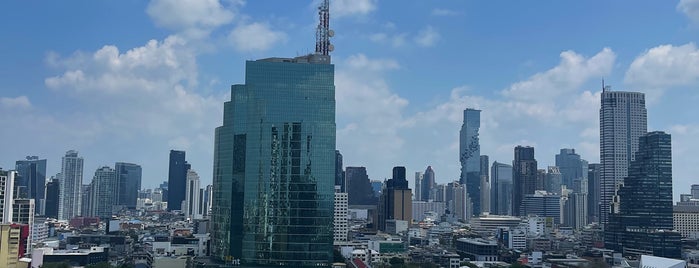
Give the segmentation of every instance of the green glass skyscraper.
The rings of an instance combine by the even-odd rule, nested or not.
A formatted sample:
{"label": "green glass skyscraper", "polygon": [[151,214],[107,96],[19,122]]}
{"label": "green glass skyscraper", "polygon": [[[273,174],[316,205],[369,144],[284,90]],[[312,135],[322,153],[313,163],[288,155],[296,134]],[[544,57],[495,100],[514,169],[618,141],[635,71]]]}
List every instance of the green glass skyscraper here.
{"label": "green glass skyscraper", "polygon": [[318,266],[329,266],[332,258],[335,169],[335,140],[336,136],[335,115],[334,65],[330,64],[329,55],[315,54],[294,58],[272,58],[246,62],[245,84],[232,86],[231,101],[225,103],[223,125],[215,130],[214,187],[212,214],[212,252],[217,260],[249,266],[276,266],[281,265],[293,267]]}

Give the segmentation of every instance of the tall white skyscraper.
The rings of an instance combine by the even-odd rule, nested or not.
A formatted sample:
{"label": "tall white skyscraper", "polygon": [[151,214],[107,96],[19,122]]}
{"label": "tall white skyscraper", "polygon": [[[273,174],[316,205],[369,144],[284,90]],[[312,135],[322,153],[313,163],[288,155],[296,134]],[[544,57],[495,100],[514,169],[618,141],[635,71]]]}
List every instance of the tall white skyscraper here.
{"label": "tall white skyscraper", "polygon": [[185,217],[192,219],[202,219],[202,214],[200,210],[200,184],[199,175],[191,169],[187,171],[186,182],[186,191],[184,203],[182,207],[185,213]]}
{"label": "tall white skyscraper", "polygon": [[341,187],[336,185],[335,187],[334,202],[334,244],[339,245],[348,240],[348,233],[349,229],[348,224],[348,193],[341,191]]}
{"label": "tall white skyscraper", "polygon": [[81,206],[81,190],[83,175],[83,158],[78,156],[78,152],[73,150],[69,150],[62,159],[60,189],[59,219],[64,220],[68,220],[80,214]]}
{"label": "tall white skyscraper", "polygon": [[0,223],[8,223],[12,222],[12,206],[14,199],[14,182],[17,175],[17,171],[4,171],[0,170],[0,218]]}
{"label": "tall white skyscraper", "polygon": [[600,221],[603,225],[608,222],[609,207],[614,195],[617,186],[628,174],[629,166],[639,148],[639,138],[647,133],[647,112],[643,93],[631,92],[611,91],[608,87],[603,90],[601,97],[600,122],[600,162],[601,166],[600,183]]}

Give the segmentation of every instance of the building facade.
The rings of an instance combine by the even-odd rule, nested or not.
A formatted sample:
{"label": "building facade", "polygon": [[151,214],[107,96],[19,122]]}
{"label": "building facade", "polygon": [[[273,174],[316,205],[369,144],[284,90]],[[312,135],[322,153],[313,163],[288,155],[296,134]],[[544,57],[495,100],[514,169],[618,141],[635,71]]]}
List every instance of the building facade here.
{"label": "building facade", "polygon": [[46,185],[45,206],[44,215],[49,218],[54,218],[54,219],[58,218],[59,204],[60,183],[59,180],[52,177]]}
{"label": "building facade", "polygon": [[412,195],[411,191],[408,187],[408,182],[406,178],[406,171],[405,167],[400,166],[393,168],[393,178],[386,181],[379,203],[378,212],[379,222],[378,229],[384,231],[386,230],[386,221],[391,220],[400,220],[410,222],[412,221]]}
{"label": "building facade", "polygon": [[512,215],[513,180],[512,179],[513,171],[511,165],[506,164],[495,161],[492,165],[491,170],[491,214],[504,215]]}
{"label": "building facade", "polygon": [[138,193],[141,188],[142,176],[142,169],[140,165],[129,163],[117,162],[115,165],[117,184],[117,200],[116,205],[131,209],[136,209],[136,202],[138,198]]}
{"label": "building facade", "polygon": [[[215,135],[212,222],[212,256],[221,261],[240,260],[241,265],[282,265],[299,267],[328,265],[332,259],[335,170],[335,142],[336,138],[334,68],[328,55],[314,54],[295,58],[272,58],[246,62],[245,85],[232,85],[231,100],[224,104],[223,126],[216,128]],[[365,183],[369,186],[368,178]]]}
{"label": "building facade", "polygon": [[20,179],[17,186],[23,188],[18,196],[22,198],[36,199],[37,208],[36,212],[40,214],[44,213],[43,205],[45,202],[46,167],[46,159],[41,159],[37,156],[27,156],[25,160],[16,161],[16,170]]}
{"label": "building facade", "polygon": [[491,212],[490,195],[491,197],[491,184],[489,170],[489,157],[486,155],[480,155],[480,179],[481,183],[480,190],[481,190],[480,195],[481,199],[480,204],[481,202],[481,213],[486,212]]}
{"label": "building facade", "polygon": [[433,189],[435,186],[435,173],[431,166],[428,166],[425,171],[422,177],[421,182],[420,193],[421,191],[421,196],[420,200],[425,201],[436,200],[433,193]]}
{"label": "building facade", "polygon": [[655,131],[639,137],[639,148],[628,170],[628,175],[618,190],[613,202],[608,224],[605,228],[605,247],[631,255],[649,254],[662,257],[673,258],[681,258],[681,253],[679,240],[681,235],[674,231],[673,219],[672,164],[671,141],[670,135],[659,131]]}
{"label": "building facade", "polygon": [[601,165],[597,163],[593,163],[588,165],[588,180],[587,184],[588,188],[588,220],[590,223],[595,222],[599,223],[601,187],[600,183],[601,177]]}
{"label": "building facade", "polygon": [[186,194],[183,207],[182,207],[186,218],[192,219],[201,219],[202,217],[201,209],[200,204],[200,184],[199,175],[191,169],[187,171],[187,175]]}
{"label": "building facade", "polygon": [[59,219],[64,220],[68,220],[81,214],[81,190],[83,178],[83,165],[84,159],[78,155],[78,151],[69,150],[62,159],[61,176],[59,179],[60,183],[59,183],[61,190],[59,195],[60,199],[59,212]]}
{"label": "building facade", "polygon": [[169,156],[169,167],[167,193],[167,208],[169,211],[176,210],[182,210],[182,205],[186,195],[187,175],[187,171],[191,168],[190,164],[186,160],[186,152],[184,151],[171,150]]}
{"label": "building facade", "polygon": [[345,180],[346,178],[349,205],[376,205],[379,199],[374,195],[374,191],[372,189],[372,183],[369,178],[365,167],[352,167],[348,166],[345,170]]}
{"label": "building facade", "polygon": [[14,183],[17,176],[17,171],[6,171],[0,170],[0,223],[12,223],[12,205],[15,198],[14,195]]}
{"label": "building facade", "polygon": [[335,184],[334,207],[334,222],[333,226],[334,230],[334,245],[340,245],[347,242],[349,229],[348,222],[348,197],[346,192],[342,192],[341,186]]}
{"label": "building facade", "polygon": [[110,167],[105,166],[96,170],[91,184],[90,185],[91,203],[90,216],[97,217],[104,219],[109,219],[113,215],[112,210],[116,202],[118,185],[117,182],[116,171]]}
{"label": "building facade", "polygon": [[463,123],[460,132],[460,145],[459,156],[461,167],[460,184],[465,185],[472,203],[472,211],[473,215],[479,215],[481,212],[481,195],[480,148],[479,138],[480,118],[480,110],[472,109],[465,109],[463,117]]}
{"label": "building facade", "polygon": [[530,194],[534,194],[537,188],[537,162],[534,156],[534,147],[525,146],[517,146],[514,150],[514,158],[512,168],[513,172],[512,176],[513,182],[513,190],[512,211],[514,216],[526,216],[526,213],[522,213],[520,208],[525,195]]}
{"label": "building facade", "polygon": [[647,132],[647,113],[645,105],[645,98],[643,93],[614,91],[605,88],[601,95],[600,124],[600,198],[600,221],[603,225],[607,223],[610,206],[618,184],[622,183],[624,178],[628,175],[628,169],[630,164],[634,159],[639,147],[638,142],[639,138]]}

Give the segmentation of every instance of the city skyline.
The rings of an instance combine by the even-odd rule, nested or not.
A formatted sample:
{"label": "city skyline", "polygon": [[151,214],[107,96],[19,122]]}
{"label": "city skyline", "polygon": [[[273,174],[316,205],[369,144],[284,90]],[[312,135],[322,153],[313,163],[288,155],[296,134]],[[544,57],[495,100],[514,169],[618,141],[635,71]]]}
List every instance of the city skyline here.
{"label": "city skyline", "polygon": [[[387,1],[367,1],[366,8],[352,8],[339,1],[331,26],[336,31],[334,61],[337,66],[338,146],[346,166],[366,166],[370,179],[390,178],[390,166],[405,165],[410,173],[432,166],[440,184],[459,179],[458,143],[459,116],[466,107],[481,109],[481,154],[489,155],[491,161],[510,163],[515,145],[535,146],[540,167],[553,165],[555,154],[562,148],[573,148],[590,163],[599,163],[598,109],[602,78],[618,91],[639,91],[647,94],[648,131],[663,130],[673,135],[673,145],[675,200],[683,188],[688,188],[699,168],[691,152],[699,147],[691,137],[699,132],[699,124],[691,116],[699,112],[692,104],[699,96],[693,90],[699,77],[690,67],[695,65],[697,21],[689,0],[626,6],[621,3],[581,2],[575,11],[560,3],[517,3],[501,8],[489,3],[409,3],[400,8]],[[152,188],[167,179],[167,151],[186,150],[193,168],[200,173],[203,185],[210,184],[213,159],[213,128],[221,124],[220,113],[230,84],[241,80],[243,59],[303,54],[313,48],[314,4],[253,2],[242,5],[203,0],[200,5],[215,4],[182,20],[167,20],[184,16],[180,9],[155,1],[148,3],[93,3],[81,6],[43,4],[31,23],[20,16],[31,7],[23,3],[4,3],[2,16],[11,35],[2,55],[9,60],[0,67],[9,71],[0,75],[6,83],[0,87],[0,118],[26,135],[1,136],[0,143],[11,154],[0,155],[0,166],[7,170],[28,154],[47,159],[47,179],[60,171],[60,157],[68,150],[76,149],[84,159],[87,172],[119,160],[143,166],[143,188]],[[62,17],[71,12],[100,14],[105,16],[77,16],[74,22],[58,22],[55,28],[40,28],[55,18],[49,13],[58,10]],[[260,39],[242,43],[235,36],[255,32],[265,33]],[[145,85],[125,78],[132,74],[145,79]],[[515,30],[526,30],[528,40],[519,40]],[[509,15],[510,21],[497,21],[493,14]],[[676,59],[665,66],[658,60],[661,56]],[[136,17],[132,22],[120,22],[125,13]],[[64,40],[61,35],[86,36],[78,40]],[[17,32],[34,32],[31,42]],[[110,74],[125,81],[109,83]],[[623,24],[615,19],[619,13],[625,13]],[[432,55],[434,59],[413,56],[418,53]],[[550,26],[548,19],[560,21],[559,25]],[[644,19],[651,13],[655,19],[652,23]],[[133,28],[144,29],[131,35]]]}

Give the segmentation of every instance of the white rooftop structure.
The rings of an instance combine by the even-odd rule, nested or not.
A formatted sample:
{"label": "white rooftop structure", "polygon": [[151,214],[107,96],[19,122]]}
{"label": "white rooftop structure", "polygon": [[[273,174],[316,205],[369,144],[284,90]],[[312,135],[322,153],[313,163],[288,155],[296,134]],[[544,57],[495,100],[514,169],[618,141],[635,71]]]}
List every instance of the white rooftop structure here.
{"label": "white rooftop structure", "polygon": [[660,257],[651,256],[647,255],[642,255],[639,268],[682,268],[686,267],[686,261]]}

